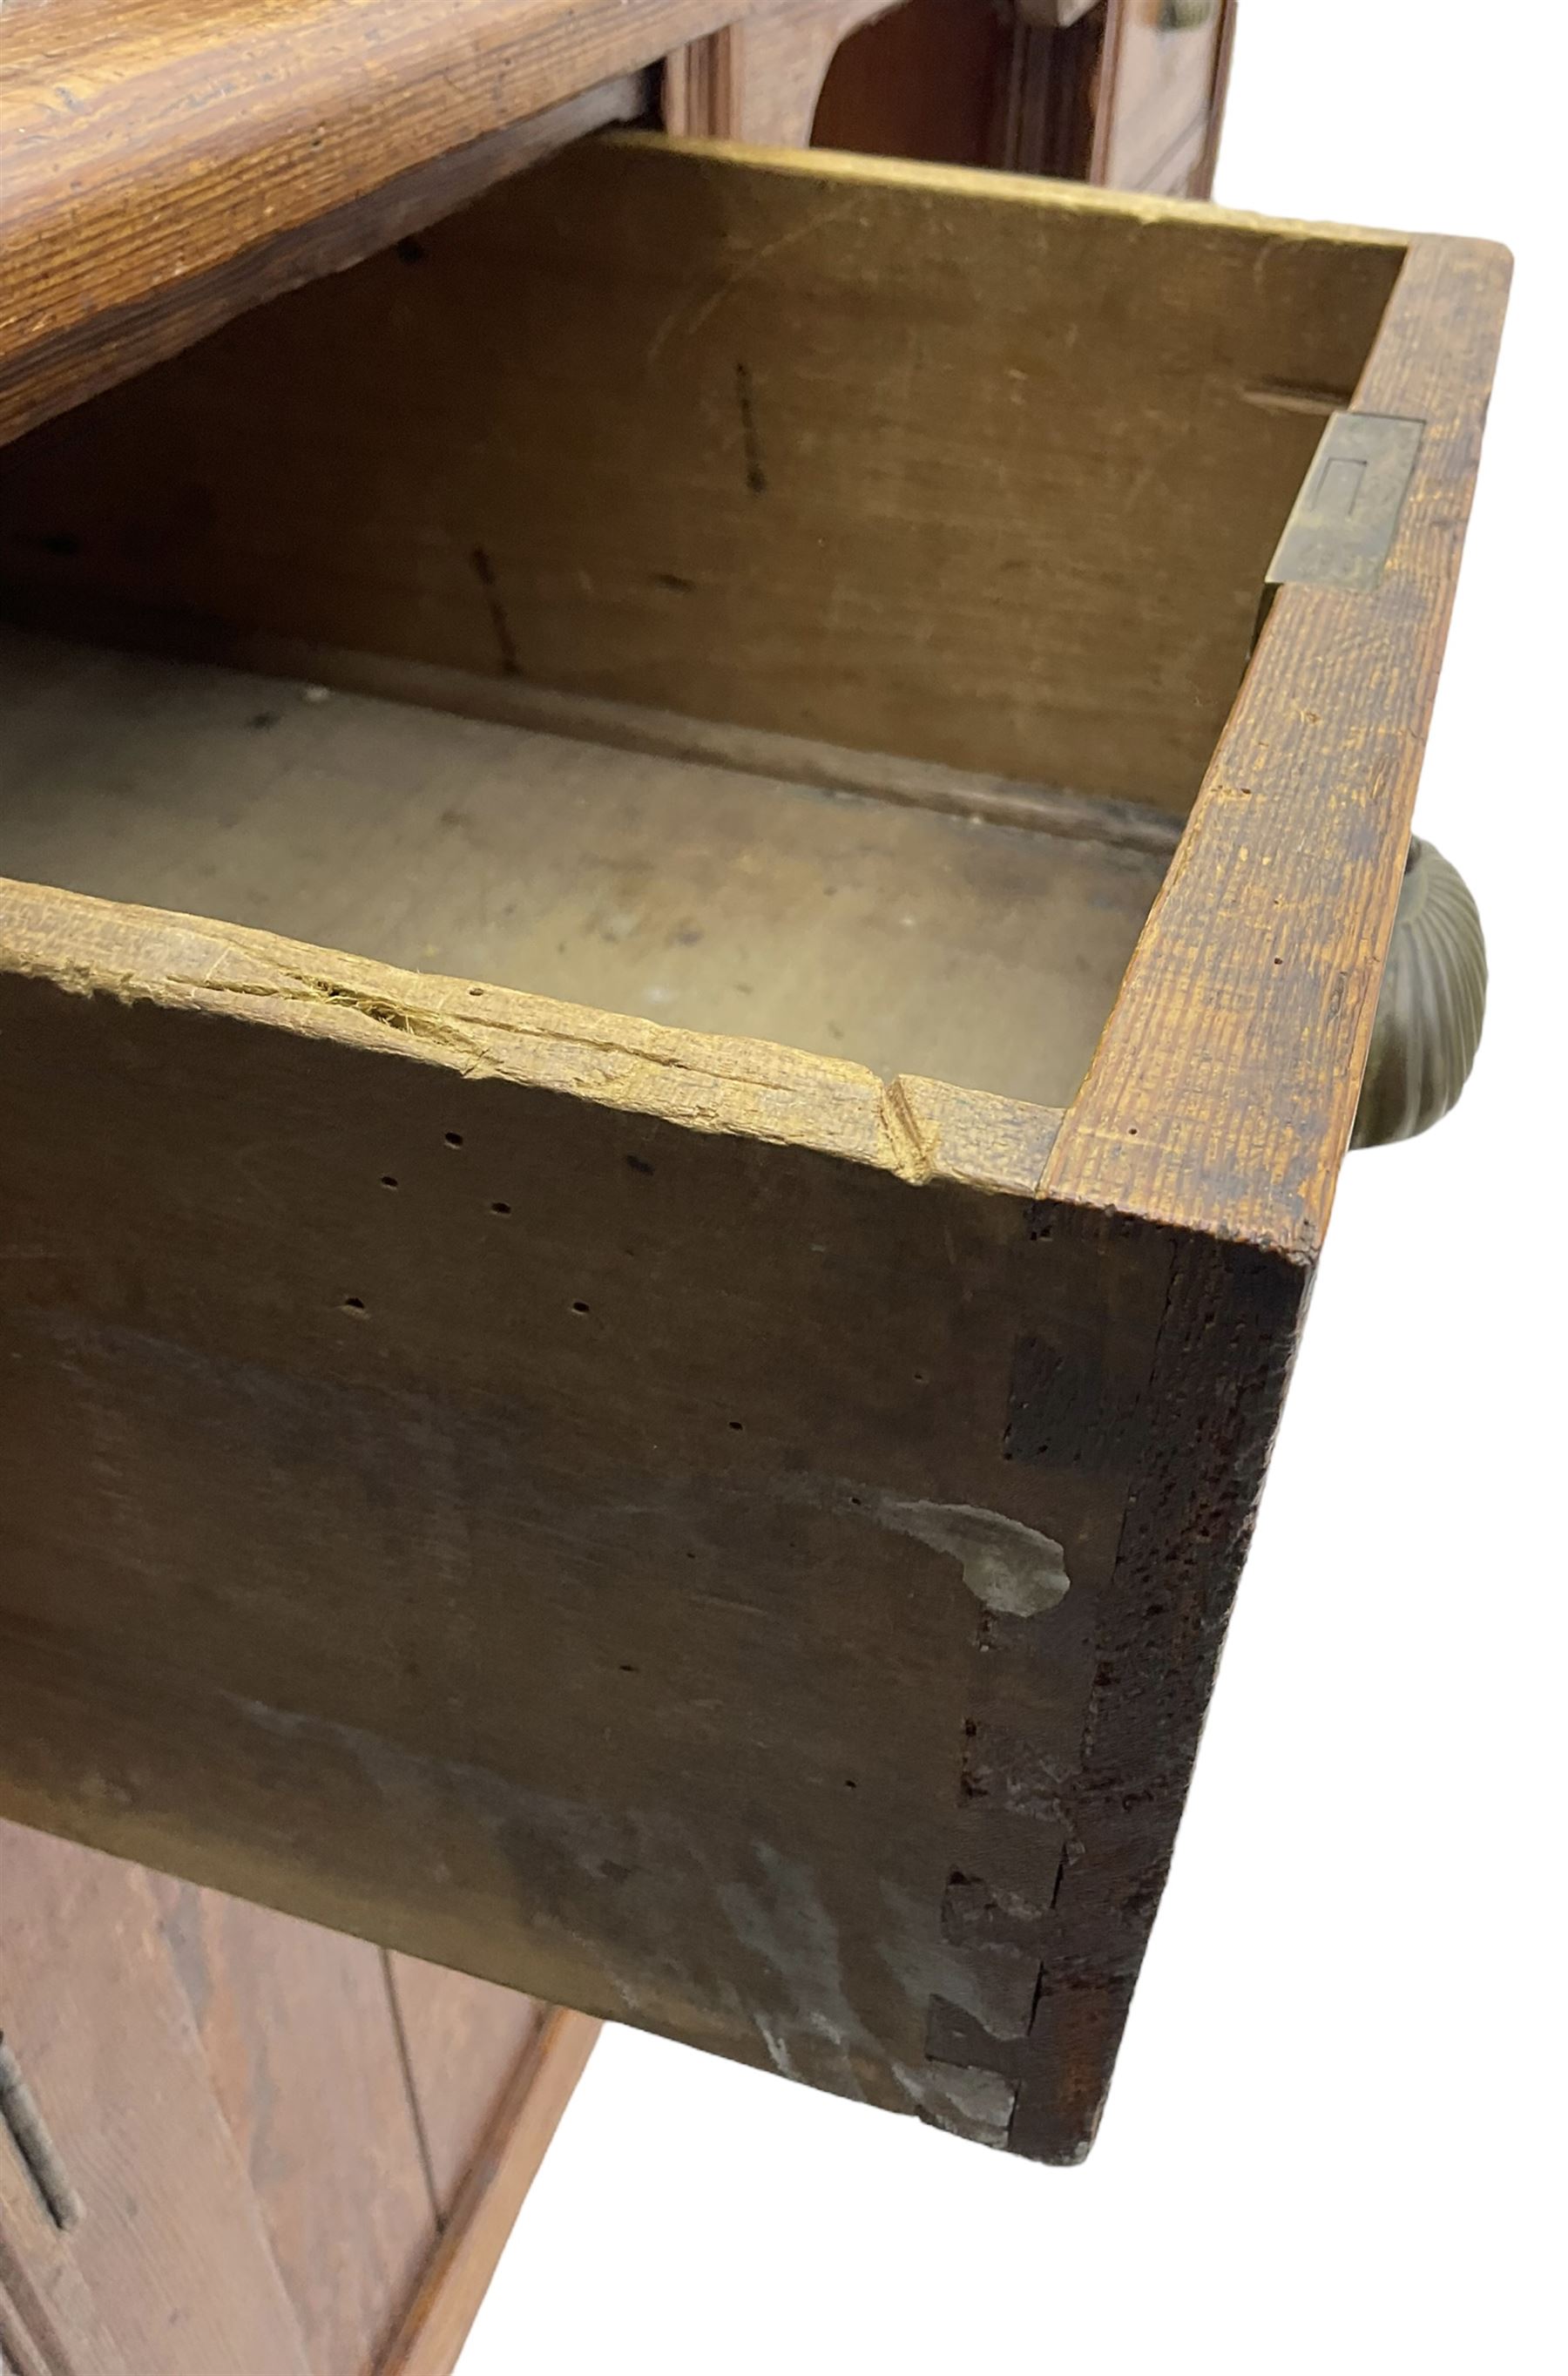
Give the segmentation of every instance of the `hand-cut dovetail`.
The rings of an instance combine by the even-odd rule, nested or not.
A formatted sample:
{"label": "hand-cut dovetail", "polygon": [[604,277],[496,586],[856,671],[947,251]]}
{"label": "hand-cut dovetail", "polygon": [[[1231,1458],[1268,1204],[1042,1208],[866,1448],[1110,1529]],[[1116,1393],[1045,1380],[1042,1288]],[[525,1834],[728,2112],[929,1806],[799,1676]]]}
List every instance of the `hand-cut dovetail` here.
{"label": "hand-cut dovetail", "polygon": [[52,2220],[62,2231],[73,2229],[83,2217],[83,2204],[69,2178],[12,2050],[0,2033],[0,2116]]}

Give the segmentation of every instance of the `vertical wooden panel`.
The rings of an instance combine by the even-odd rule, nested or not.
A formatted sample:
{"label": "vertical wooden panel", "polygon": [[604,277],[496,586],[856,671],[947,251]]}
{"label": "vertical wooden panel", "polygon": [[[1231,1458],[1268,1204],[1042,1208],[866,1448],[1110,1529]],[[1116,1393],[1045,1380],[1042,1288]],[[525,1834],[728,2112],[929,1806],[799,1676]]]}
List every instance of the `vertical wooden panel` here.
{"label": "vertical wooden panel", "polygon": [[[0,2132],[0,2365],[8,2376],[135,2376],[73,2259],[70,2239],[54,2227],[18,2159]],[[0,1965],[0,1988],[6,1985],[6,1968]]]}
{"label": "vertical wooden panel", "polygon": [[450,2376],[516,2218],[598,2035],[600,2024],[576,2013],[550,2008],[513,2074],[481,2148],[466,2173],[425,2279],[375,2376]]}
{"label": "vertical wooden panel", "polygon": [[386,1957],[388,1981],[400,2025],[439,2219],[446,2220],[460,2185],[496,2115],[520,2059],[540,2028],[542,2009],[527,1995],[395,1953]]}
{"label": "vertical wooden panel", "polygon": [[1196,185],[1199,164],[1206,154],[1210,115],[1221,100],[1218,77],[1229,43],[1224,11],[1217,0],[1212,14],[1200,23],[1178,27],[1164,25],[1158,6],[1111,0],[1091,177],[1111,185],[1184,195]]}
{"label": "vertical wooden panel", "polygon": [[292,2299],[312,2367],[325,2376],[343,2376],[369,2366],[416,2285],[435,2238],[435,2225],[379,1949],[360,1941],[159,1875],[148,1875],[164,1942],[191,2005],[216,2094],[249,2177],[279,2270]]}
{"label": "vertical wooden panel", "polygon": [[904,5],[860,28],[839,47],[825,79],[811,135],[814,146],[958,164],[991,162],[997,105],[1015,34],[988,0],[904,0]]}
{"label": "vertical wooden panel", "polygon": [[[61,2318],[57,2365],[77,2371],[110,2366],[109,2346],[138,2376],[312,2376],[311,2362],[233,2140],[212,2094],[206,2060],[160,1934],[147,1877],[136,1867],[6,1824],[0,1827],[0,1869],[5,1911],[6,2028],[86,2209],[80,2226],[57,2242],[41,2205],[30,2239],[18,2249],[25,2271],[40,2251],[46,2283],[50,2260],[67,2255],[74,2276],[55,2292]],[[84,2294],[93,2304],[94,2323],[77,2323]]]}

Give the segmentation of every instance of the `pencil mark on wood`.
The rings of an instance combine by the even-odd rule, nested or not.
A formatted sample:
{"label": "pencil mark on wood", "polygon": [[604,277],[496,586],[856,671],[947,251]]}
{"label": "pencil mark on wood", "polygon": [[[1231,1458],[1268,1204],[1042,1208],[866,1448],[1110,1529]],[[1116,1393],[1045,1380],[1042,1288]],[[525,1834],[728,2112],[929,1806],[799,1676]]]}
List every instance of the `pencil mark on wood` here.
{"label": "pencil mark on wood", "polygon": [[735,365],[735,382],[741,423],[747,488],[755,496],[767,492],[767,480],[764,467],[756,421],[752,373],[743,362]]}
{"label": "pencil mark on wood", "polygon": [[508,676],[521,675],[517,647],[493,563],[484,548],[475,545],[470,555],[471,566],[484,595],[503,673]]}

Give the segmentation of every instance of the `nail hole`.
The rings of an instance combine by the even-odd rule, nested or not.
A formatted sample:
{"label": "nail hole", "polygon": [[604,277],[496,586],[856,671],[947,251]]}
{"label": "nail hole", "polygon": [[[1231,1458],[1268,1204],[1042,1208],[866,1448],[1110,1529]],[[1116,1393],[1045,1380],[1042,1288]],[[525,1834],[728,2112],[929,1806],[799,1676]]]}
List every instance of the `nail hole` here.
{"label": "nail hole", "polygon": [[498,1216],[509,1216],[512,1210],[510,1204],[503,1200],[495,1200],[491,1205],[490,1208],[493,1213]]}
{"label": "nail hole", "polygon": [[380,1184],[389,1190],[397,1190],[399,1184],[396,1177],[392,1175],[382,1175]]}
{"label": "nail hole", "polygon": [[736,1419],[731,1419],[729,1422],[730,1429],[733,1432],[743,1432],[743,1423]]}
{"label": "nail hole", "polygon": [[462,1134],[450,1131],[445,1134],[445,1143],[449,1146],[454,1148],[460,1147],[463,1143]]}
{"label": "nail hole", "polygon": [[913,1374],[913,1382],[921,1384],[928,1383],[928,1374],[922,1371],[915,1371]]}
{"label": "nail hole", "polygon": [[849,1789],[852,1790],[856,1789],[858,1786],[854,1780],[849,1778],[845,1778],[844,1787]]}
{"label": "nail hole", "polygon": [[622,1663],[618,1670],[623,1673],[630,1675],[637,1675],[640,1670],[635,1664]]}
{"label": "nail hole", "polygon": [[484,995],[484,987],[477,984],[470,986],[468,994],[471,997],[481,997]]}
{"label": "nail hole", "polygon": [[362,1299],[357,1296],[351,1295],[343,1299],[343,1310],[362,1314],[366,1308]]}
{"label": "nail hole", "polygon": [[572,1309],[576,1313],[588,1315],[590,1308],[586,1301],[578,1300],[573,1302]]}
{"label": "nail hole", "polygon": [[628,1154],[625,1159],[628,1167],[637,1173],[646,1176],[652,1176],[654,1168],[652,1164],[634,1154]]}

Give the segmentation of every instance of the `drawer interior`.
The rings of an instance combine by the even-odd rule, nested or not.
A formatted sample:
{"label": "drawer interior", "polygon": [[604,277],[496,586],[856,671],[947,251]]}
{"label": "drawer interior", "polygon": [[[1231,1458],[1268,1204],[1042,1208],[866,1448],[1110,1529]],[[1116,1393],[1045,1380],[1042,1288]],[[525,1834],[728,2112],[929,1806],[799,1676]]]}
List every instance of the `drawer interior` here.
{"label": "drawer interior", "polygon": [[[1033,825],[933,809],[897,780],[897,798],[825,790],[717,761],[641,751],[275,678],[0,632],[0,873],[141,905],[205,915],[422,970],[479,980],[681,1027],[774,1041],[863,1063],[885,1077],[907,1071],[1048,1105],[1064,1104],[1081,1077],[1162,873],[1175,828],[1114,818],[1068,833],[1045,795]],[[931,787],[961,802],[962,778]]]}
{"label": "drawer interior", "polygon": [[880,160],[781,156],[636,137],[589,142],[357,270],[288,295],[0,454],[1,870],[116,899],[200,913],[395,962],[1061,1105],[1077,1087],[1247,662],[1265,565],[1329,411],[1349,398],[1404,253],[1396,242]]}

